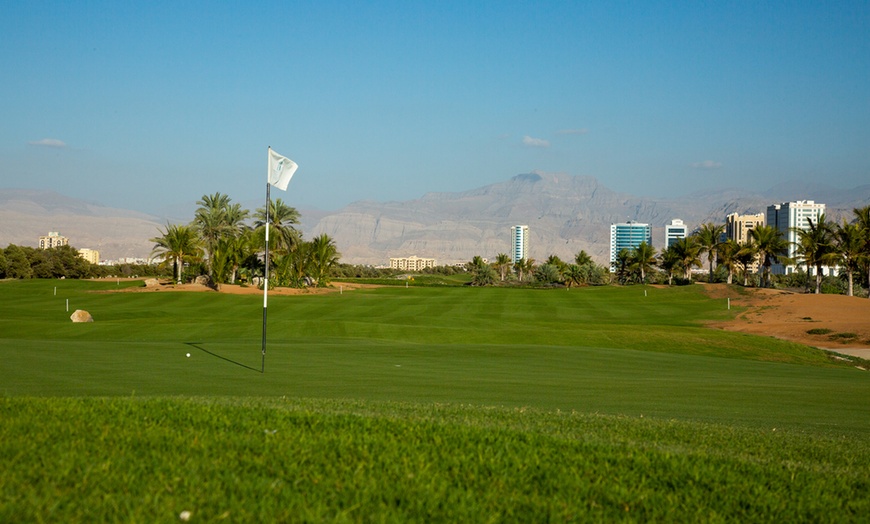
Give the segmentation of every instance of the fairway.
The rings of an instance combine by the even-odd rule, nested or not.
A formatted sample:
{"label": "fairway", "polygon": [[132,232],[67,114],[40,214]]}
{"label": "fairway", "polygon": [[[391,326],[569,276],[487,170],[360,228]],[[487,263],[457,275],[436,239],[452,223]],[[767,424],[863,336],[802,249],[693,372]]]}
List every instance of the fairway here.
{"label": "fairway", "polygon": [[[824,352],[778,340],[703,328],[702,321],[731,316],[723,301],[709,300],[695,287],[667,289],[614,287],[559,290],[452,288],[381,288],[326,295],[271,297],[265,373],[260,374],[262,298],[211,293],[105,293],[133,283],[59,281],[4,282],[0,340],[2,393],[15,396],[273,396],[451,403],[566,410],[767,426],[811,427],[858,433],[870,430],[870,411],[866,403],[843,401],[869,397],[868,375],[829,359]],[[72,309],[87,309],[97,321],[74,325],[67,317],[66,300]]]}
{"label": "fairway", "polygon": [[[265,374],[261,372],[262,297],[213,293],[118,291],[137,282],[0,281],[0,467],[0,521],[177,521],[183,515],[193,521],[420,521],[584,521],[860,521],[869,512],[870,442],[869,374],[820,350],[774,339],[705,328],[704,322],[732,318],[724,301],[707,298],[697,286],[674,288],[503,289],[460,287],[383,287],[339,293],[271,297]],[[90,311],[96,322],[75,324],[68,319],[74,308]]]}

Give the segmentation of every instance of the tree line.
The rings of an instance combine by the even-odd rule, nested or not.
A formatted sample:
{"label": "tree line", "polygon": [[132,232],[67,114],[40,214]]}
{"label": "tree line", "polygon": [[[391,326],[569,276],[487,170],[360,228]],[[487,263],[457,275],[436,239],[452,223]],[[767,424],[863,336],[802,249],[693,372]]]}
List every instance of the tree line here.
{"label": "tree line", "polygon": [[551,255],[540,265],[534,259],[526,258],[514,261],[506,254],[500,252],[493,263],[485,262],[482,257],[476,256],[466,265],[466,269],[471,275],[471,284],[481,286],[509,283],[547,285],[564,285],[568,287],[584,285],[601,285],[609,282],[609,276],[606,268],[595,263],[587,253],[582,250],[575,255],[573,263],[565,262],[555,255]]}
{"label": "tree line", "polygon": [[123,264],[108,266],[104,266],[93,264],[79,256],[78,250],[71,246],[65,245],[47,249],[39,249],[27,246],[19,246],[11,244],[4,249],[0,249],[0,278],[22,279],[39,278],[101,278],[119,276],[151,276],[156,275],[157,269],[151,265]]}
{"label": "tree line", "polygon": [[[198,201],[193,221],[182,225],[167,224],[157,237],[150,239],[155,245],[151,255],[160,258],[162,267],[170,266],[175,279],[180,282],[205,273],[212,284],[233,283],[253,283],[264,276],[265,269],[266,207],[259,208],[252,214],[226,195],[218,192],[211,195],[205,195]],[[340,255],[333,241],[326,233],[305,242],[297,226],[300,216],[296,209],[279,199],[269,203],[268,219],[270,224],[269,243],[270,284],[289,287],[324,286],[330,283],[330,271],[338,264]]]}

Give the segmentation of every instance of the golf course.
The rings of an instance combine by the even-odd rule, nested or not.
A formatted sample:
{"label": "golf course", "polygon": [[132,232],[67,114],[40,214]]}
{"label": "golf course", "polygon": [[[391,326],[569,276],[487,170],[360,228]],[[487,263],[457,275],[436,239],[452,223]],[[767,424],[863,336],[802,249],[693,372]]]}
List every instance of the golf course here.
{"label": "golf course", "polygon": [[[255,294],[173,291],[135,292],[144,282],[64,280],[0,281],[0,522],[544,522],[668,521],[683,522],[861,522],[870,516],[870,378],[865,361],[766,336],[710,328],[710,324],[733,319],[741,310],[704,293],[701,285],[675,287],[615,286],[546,289],[423,285],[366,287],[319,294],[269,295],[266,353],[262,356],[263,298]],[[71,323],[74,310],[87,310],[95,322]]]}

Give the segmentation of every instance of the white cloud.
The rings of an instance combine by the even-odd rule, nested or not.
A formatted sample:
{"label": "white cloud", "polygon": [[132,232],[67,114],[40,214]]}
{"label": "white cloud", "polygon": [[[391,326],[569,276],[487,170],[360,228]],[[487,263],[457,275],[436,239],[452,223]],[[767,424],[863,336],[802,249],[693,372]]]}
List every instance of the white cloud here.
{"label": "white cloud", "polygon": [[66,148],[67,144],[61,140],[57,139],[49,138],[45,138],[37,141],[32,141],[28,142],[29,145],[41,147],[58,148]]}
{"label": "white cloud", "polygon": [[578,129],[567,129],[559,130],[557,133],[561,135],[583,135],[588,133],[588,129],[582,128]]}
{"label": "white cloud", "polygon": [[534,138],[527,135],[522,138],[523,144],[529,147],[547,148],[550,147],[550,142],[546,140],[538,138]]}
{"label": "white cloud", "polygon": [[697,162],[690,164],[690,167],[697,169],[706,169],[704,170],[718,169],[722,167],[722,163],[711,160],[706,160],[701,162]]}

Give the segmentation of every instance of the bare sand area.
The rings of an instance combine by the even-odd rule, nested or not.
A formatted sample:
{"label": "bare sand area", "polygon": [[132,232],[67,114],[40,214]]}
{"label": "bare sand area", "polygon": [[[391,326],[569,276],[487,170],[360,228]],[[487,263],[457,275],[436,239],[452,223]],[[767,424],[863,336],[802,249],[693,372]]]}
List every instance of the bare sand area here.
{"label": "bare sand area", "polygon": [[[818,295],[768,289],[746,288],[733,288],[719,284],[703,284],[709,297],[725,300],[730,298],[732,307],[746,308],[731,321],[711,323],[711,327],[784,339],[835,352],[870,359],[870,299],[837,295]],[[823,334],[809,334],[809,330],[831,330]]]}

